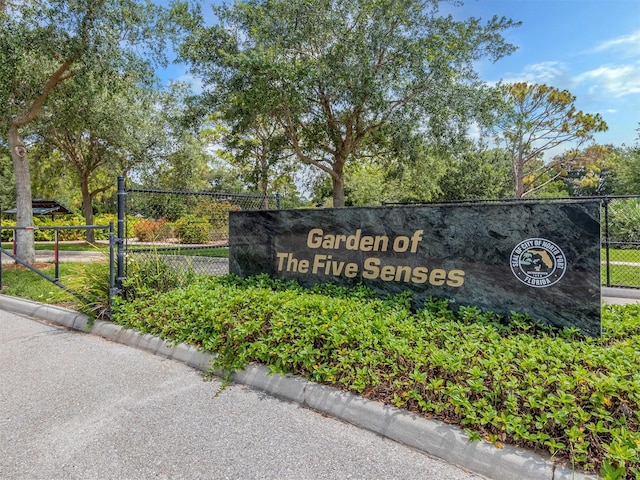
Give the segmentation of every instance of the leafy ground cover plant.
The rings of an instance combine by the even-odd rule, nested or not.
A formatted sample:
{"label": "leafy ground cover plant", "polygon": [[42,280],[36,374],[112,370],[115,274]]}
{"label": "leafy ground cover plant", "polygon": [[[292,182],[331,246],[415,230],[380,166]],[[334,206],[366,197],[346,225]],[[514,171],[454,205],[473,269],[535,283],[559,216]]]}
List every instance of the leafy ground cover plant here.
{"label": "leafy ground cover plant", "polygon": [[581,337],[575,329],[558,330],[532,322],[514,313],[508,320],[469,306],[452,313],[446,301],[432,299],[423,310],[412,313],[408,294],[380,300],[365,288],[346,289],[329,285],[304,290],[295,283],[274,281],[262,276],[244,280],[228,276],[203,280],[168,292],[139,297],[114,306],[113,318],[116,322],[176,343],[185,342],[218,354],[214,367],[234,371],[252,362],[266,363],[273,372],[296,374],[430,417],[461,425],[474,440],[487,440],[499,447],[505,442],[543,451],[578,468],[599,472],[606,478],[637,478],[640,474],[640,305],[603,307],[604,335],[599,339]]}

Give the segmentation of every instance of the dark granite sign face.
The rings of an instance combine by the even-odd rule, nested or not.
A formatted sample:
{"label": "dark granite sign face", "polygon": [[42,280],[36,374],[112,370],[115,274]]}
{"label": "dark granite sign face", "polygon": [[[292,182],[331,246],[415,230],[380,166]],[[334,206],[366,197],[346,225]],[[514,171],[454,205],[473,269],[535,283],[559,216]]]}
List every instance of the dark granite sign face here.
{"label": "dark granite sign face", "polygon": [[574,326],[588,335],[600,335],[600,201],[581,201],[499,204],[322,209],[313,210],[245,211],[230,212],[230,272],[243,276],[266,273],[279,278],[294,279],[306,286],[327,281],[348,286],[361,282],[382,294],[397,293],[410,289],[417,309],[431,296],[450,299],[452,305],[472,305],[501,314],[516,312],[530,315],[534,319],[557,326]]}

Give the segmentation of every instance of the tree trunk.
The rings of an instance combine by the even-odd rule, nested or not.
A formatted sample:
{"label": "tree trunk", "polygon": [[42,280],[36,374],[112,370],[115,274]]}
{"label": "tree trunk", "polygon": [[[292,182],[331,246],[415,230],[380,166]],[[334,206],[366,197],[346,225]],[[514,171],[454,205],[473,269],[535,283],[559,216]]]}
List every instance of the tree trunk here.
{"label": "tree trunk", "polygon": [[332,176],[333,188],[333,207],[345,207],[344,184],[344,179],[341,171],[340,175]]}
{"label": "tree trunk", "polygon": [[518,199],[522,198],[524,195],[524,161],[520,158],[516,158],[513,164],[514,181],[515,193],[515,198]]}
{"label": "tree trunk", "polygon": [[269,209],[269,201],[267,197],[268,187],[268,166],[266,161],[262,157],[259,160],[259,185],[260,191],[263,196],[263,202],[262,209],[265,210]]}
{"label": "tree trunk", "polygon": [[[81,190],[83,206],[83,211],[85,219],[85,226],[93,225],[93,215],[92,198],[91,194],[89,190],[89,182],[88,178],[82,177],[81,180]],[[86,229],[86,241],[90,243],[95,243],[95,237],[94,230],[90,229]]]}
{"label": "tree trunk", "polygon": [[523,197],[524,193],[523,174],[521,169],[517,169],[515,173],[515,198],[519,199]]}
{"label": "tree trunk", "polygon": [[[17,227],[22,227],[16,233],[16,254],[22,260],[29,263],[35,263],[35,250],[33,226],[32,197],[30,178],[29,163],[26,149],[20,138],[17,126],[11,125],[8,132],[8,143],[14,171],[16,190],[16,201],[17,213],[16,215]],[[23,228],[30,228],[26,230]]]}

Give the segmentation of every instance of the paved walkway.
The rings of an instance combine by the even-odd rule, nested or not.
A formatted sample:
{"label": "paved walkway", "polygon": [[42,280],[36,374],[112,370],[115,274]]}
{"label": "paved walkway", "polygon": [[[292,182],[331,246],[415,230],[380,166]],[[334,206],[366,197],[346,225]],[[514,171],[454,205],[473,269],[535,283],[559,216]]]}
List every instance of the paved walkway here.
{"label": "paved walkway", "polygon": [[243,386],[233,384],[221,392],[219,380],[204,381],[200,374],[186,365],[97,337],[50,325],[0,310],[0,478],[7,479],[377,479],[412,479],[471,480],[479,477],[377,435]]}

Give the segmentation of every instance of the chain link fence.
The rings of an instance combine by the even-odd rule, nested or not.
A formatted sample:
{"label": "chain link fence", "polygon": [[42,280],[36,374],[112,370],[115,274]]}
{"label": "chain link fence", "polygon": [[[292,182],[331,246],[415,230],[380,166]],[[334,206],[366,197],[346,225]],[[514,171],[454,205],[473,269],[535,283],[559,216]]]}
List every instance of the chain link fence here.
{"label": "chain link fence", "polygon": [[535,198],[527,199],[468,200],[452,202],[441,202],[383,203],[383,205],[402,205],[467,204],[528,202],[555,201],[568,201],[588,198],[600,200],[601,204],[601,258],[602,266],[601,275],[603,287],[640,288],[640,195],[621,196],[584,197],[544,199]]}
{"label": "chain link fence", "polygon": [[120,280],[137,275],[157,277],[155,282],[159,287],[177,277],[186,278],[194,274],[219,275],[228,273],[229,233],[229,211],[245,210],[280,209],[280,196],[209,192],[152,190],[126,187],[122,180],[119,184],[119,200],[124,206],[119,213],[119,225],[118,234],[123,244],[122,256],[126,259],[124,272],[120,271],[118,276]]}
{"label": "chain link fence", "polygon": [[[119,254],[119,265],[124,264],[127,271],[132,268],[138,269],[137,275],[157,275],[159,283],[178,274],[183,276],[194,274],[220,275],[228,273],[229,232],[228,228],[229,211],[241,210],[281,209],[281,199],[280,195],[269,195],[208,192],[151,190],[136,188],[126,188],[123,181],[118,193],[124,207],[119,216],[118,236],[122,239],[123,248]],[[624,196],[592,197],[601,200],[601,237],[602,285],[610,287],[640,288],[640,195]],[[502,202],[559,201],[571,201],[571,197],[554,199],[523,199],[469,200],[453,202],[434,202],[410,203],[414,205],[453,204],[459,205]],[[127,273],[119,269],[118,279],[126,278]],[[400,203],[383,203],[383,205],[400,205]]]}
{"label": "chain link fence", "polygon": [[640,288],[640,196],[613,196],[602,198],[602,239],[603,285],[614,287]]}

